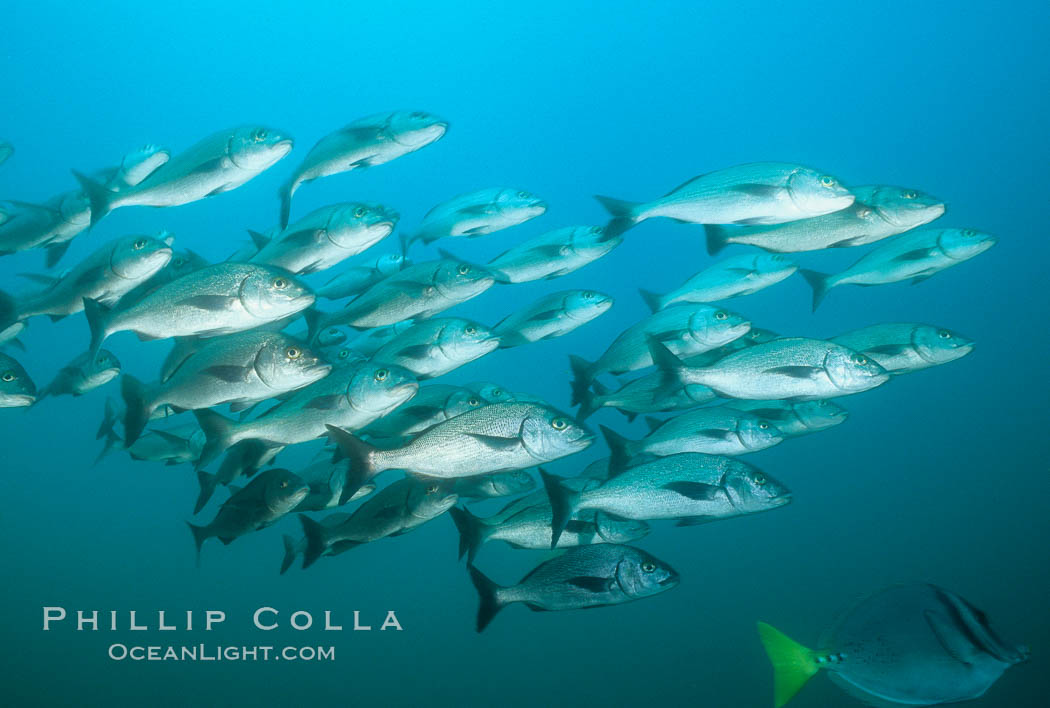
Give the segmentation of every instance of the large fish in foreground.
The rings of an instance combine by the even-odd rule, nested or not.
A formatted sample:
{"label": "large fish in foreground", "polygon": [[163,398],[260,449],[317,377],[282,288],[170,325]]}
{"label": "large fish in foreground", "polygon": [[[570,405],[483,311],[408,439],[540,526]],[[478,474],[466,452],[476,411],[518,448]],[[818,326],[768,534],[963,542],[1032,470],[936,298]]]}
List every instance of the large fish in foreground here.
{"label": "large fish in foreground", "polygon": [[875,325],[834,337],[830,340],[869,356],[894,376],[954,361],[970,353],[974,347],[974,341],[947,329],[921,324],[904,323]]}
{"label": "large fish in foreground", "polygon": [[249,232],[259,252],[250,258],[250,262],[282,268],[293,274],[308,274],[329,268],[352,256],[361,253],[392,233],[399,219],[396,212],[380,205],[360,203],[342,203],[319,208],[284,228],[272,238],[256,232]]}
{"label": "large fish in foreground", "polygon": [[321,139],[313,146],[287,183],[280,189],[282,229],[289,221],[292,197],[301,184],[335,174],[379,165],[420,149],[438,140],[447,132],[449,123],[433,115],[420,111],[396,111],[372,115],[358,119]]}
{"label": "large fish in foreground", "polygon": [[569,290],[549,294],[503,319],[495,328],[500,348],[508,348],[542,340],[552,339],[569,333],[608,311],[613,306],[613,297],[592,290]]}
{"label": "large fish in foreground", "polygon": [[640,289],[642,297],[654,312],[680,302],[698,303],[711,302],[752,294],[786,279],[798,269],[799,265],[778,255],[758,254],[748,254],[725,259],[697,273],[676,289],[662,296]]}
{"label": "large fish in foreground", "polygon": [[758,622],[760,638],[774,669],[774,707],[784,706],[820,669],[826,669],[833,683],[863,703],[879,706],[924,706],[958,702],[980,698],[999,678],[1005,670],[1028,659],[1029,649],[1003,641],[990,625],[986,614],[955,593],[930,584],[892,586],[859,600],[820,636],[816,649],[808,649],[767,624]]}
{"label": "large fish in foreground", "polygon": [[526,191],[510,188],[488,188],[460,195],[434,207],[426,214],[418,230],[410,236],[402,236],[406,252],[409,245],[418,240],[428,244],[445,237],[461,237],[474,238],[523,223],[544,214],[548,206],[542,199]]}
{"label": "large fish in foreground", "polygon": [[118,331],[133,330],[142,339],[197,336],[209,337],[243,331],[271,323],[302,311],[314,303],[314,296],[307,287],[282,270],[253,264],[221,263],[191,272],[159,288],[138,302],[125,309],[108,310],[100,303],[89,300],[85,301],[86,314],[91,331],[91,351],[97,351],[105,339]]}
{"label": "large fish in foreground", "polygon": [[876,387],[889,380],[889,374],[879,364],[860,353],[834,342],[796,337],[779,339],[747,348],[730,355],[707,367],[692,367],[681,361],[658,342],[654,342],[653,351],[658,366],[675,375],[683,384],[702,384],[710,387],[719,395],[726,398],[815,400],[859,393]]}
{"label": "large fish in foreground", "polygon": [[201,546],[208,538],[216,537],[227,545],[239,537],[271,525],[299,505],[309,492],[309,487],[301,478],[285,469],[271,469],[259,474],[242,489],[235,492],[222,506],[213,521],[203,527],[187,522],[194,539],[199,564]]}
{"label": "large fish in foreground", "polygon": [[326,376],[333,367],[295,339],[285,334],[256,330],[209,340],[181,364],[167,380],[147,387],[129,374],[122,378],[122,393],[126,404],[125,441],[129,446],[134,443],[156,409],[164,405],[172,406],[176,411],[195,410],[231,403],[236,405],[235,410],[302,388]]}
{"label": "large fish in foreground", "polygon": [[[113,240],[97,250],[61,278],[33,274],[32,279],[44,285],[45,289],[31,295],[20,298],[14,306],[17,320],[23,320],[33,316],[46,315],[55,321],[84,310],[86,298],[108,306],[116,304],[122,296],[150,278],[170,261],[172,254],[172,237],[165,235],[158,238],[136,235]],[[0,330],[10,323],[0,322]],[[8,297],[0,292],[0,300]]]}
{"label": "large fish in foreground", "polygon": [[387,469],[399,469],[414,475],[443,479],[465,477],[506,470],[523,469],[546,463],[581,451],[590,445],[595,436],[571,418],[545,404],[518,402],[495,403],[469,411],[432,427],[405,445],[394,449],[382,449],[375,447],[332,425],[327,426],[332,438],[350,461],[348,488],[353,488]]}
{"label": "large fish in foreground", "polygon": [[23,367],[13,358],[0,352],[0,408],[7,407],[23,407],[33,405],[37,399],[37,393],[36,386]]}
{"label": "large fish in foreground", "polygon": [[525,576],[518,584],[511,586],[498,586],[472,565],[467,567],[480,599],[476,630],[481,633],[501,609],[515,602],[521,602],[534,611],[554,611],[591,608],[625,603],[654,595],[676,587],[680,577],[673,568],[646,552],[629,546],[610,544],[601,544],[571,548],[562,555],[542,563]]}
{"label": "large fish in foreground", "polygon": [[666,217],[681,222],[700,224],[776,224],[830,213],[851,206],[855,196],[834,177],[803,166],[784,163],[764,162],[740,165],[701,175],[686,182],[659,199],[645,203],[633,203],[601,196],[597,197],[613,217],[606,230],[616,236],[650,217]]}
{"label": "large fish in foreground", "polygon": [[915,285],[946,269],[970,259],[989,249],[997,243],[997,237],[972,229],[953,229],[926,229],[902,235],[875,248],[841,273],[829,275],[805,269],[800,271],[813,289],[813,308],[814,312],[832,288],[848,284],[870,286],[886,284],[909,280]]}
{"label": "large fish in foreground", "polygon": [[135,186],[116,191],[78,172],[73,172],[90,200],[92,226],[114,209],[129,206],[165,207],[182,205],[237,188],[272,166],[291,151],[293,143],[291,138],[277,131],[259,126],[243,126],[213,134],[161,165]]}
{"label": "large fish in foreground", "polygon": [[777,225],[745,227],[733,230],[714,225],[705,226],[709,254],[715,255],[729,244],[746,244],[781,253],[811,251],[824,249],[862,246],[919,227],[940,217],[945,211],[945,205],[938,199],[917,190],[883,185],[850,188],[857,200],[850,206],[832,213]]}
{"label": "large fish in foreground", "polygon": [[622,237],[609,234],[603,227],[578,226],[558,229],[521,243],[493,259],[488,265],[500,282],[520,283],[563,276],[575,271],[605,255],[622,243]]}

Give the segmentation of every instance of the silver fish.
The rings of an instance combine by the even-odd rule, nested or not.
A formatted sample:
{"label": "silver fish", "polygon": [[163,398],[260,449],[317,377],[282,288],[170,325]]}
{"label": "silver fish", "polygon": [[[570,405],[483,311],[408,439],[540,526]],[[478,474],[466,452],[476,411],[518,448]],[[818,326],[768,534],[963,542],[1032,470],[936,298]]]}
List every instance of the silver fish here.
{"label": "silver fish", "polygon": [[494,329],[502,349],[563,336],[603,314],[613,306],[613,298],[600,292],[588,290],[568,290],[549,294],[502,320]]}
{"label": "silver fish", "polygon": [[574,378],[571,383],[572,405],[580,405],[578,416],[582,421],[604,406],[619,409],[631,421],[640,413],[667,412],[694,408],[715,398],[716,394],[709,387],[696,384],[683,384],[674,376],[659,370],[627,382],[616,391],[609,390],[598,380],[588,380],[588,363],[577,356],[570,355],[570,364]]}
{"label": "silver fish", "polygon": [[167,265],[162,268],[147,280],[123,296],[116,306],[121,309],[126,309],[137,303],[160,287],[182,276],[210,265],[205,259],[193,251],[188,249],[173,251],[172,256]]}
{"label": "silver fish", "polygon": [[777,255],[749,254],[729,258],[719,262],[694,275],[679,287],[664,296],[640,289],[642,297],[654,312],[674,304],[684,302],[693,303],[712,302],[752,294],[786,279],[798,269],[798,264]]}
{"label": "silver fish", "polygon": [[14,146],[9,142],[5,140],[0,140],[0,165],[7,161],[15,152]]}
{"label": "silver fish", "polygon": [[542,199],[526,191],[510,188],[488,188],[460,195],[434,207],[426,214],[417,232],[409,236],[402,235],[405,249],[412,243],[418,240],[428,244],[445,237],[478,237],[523,223],[544,214],[548,206]]}
{"label": "silver fish", "polygon": [[295,274],[309,274],[335,266],[345,259],[361,253],[392,233],[399,219],[396,212],[380,205],[360,203],[341,203],[320,208],[289,225],[272,238],[256,232],[249,232],[258,251],[249,261],[281,268]]}
{"label": "silver fish", "polygon": [[352,349],[365,357],[370,357],[392,339],[414,325],[413,321],[405,320],[388,325],[370,329],[359,334],[350,343]]}
{"label": "silver fish", "polygon": [[168,161],[135,186],[113,192],[97,181],[78,172],[73,171],[90,201],[92,227],[113,209],[129,206],[143,206],[166,207],[182,205],[237,188],[272,166],[291,151],[293,143],[291,138],[279,132],[260,126],[243,126],[211,135]]}
{"label": "silver fish", "polygon": [[[347,463],[334,463],[330,462],[330,453],[322,460],[316,461],[297,473],[310,486],[310,492],[294,510],[298,512],[327,510],[341,505],[342,491],[345,483]],[[347,502],[362,498],[375,491],[375,485],[364,485]]]}
{"label": "silver fish", "polygon": [[37,391],[36,386],[23,367],[13,358],[0,352],[0,407],[23,407],[33,405],[37,399]]}
{"label": "silver fish", "polygon": [[722,346],[700,354],[696,354],[685,358],[685,362],[691,366],[708,366],[731,354],[740,350],[780,338],[779,334],[767,329],[752,327],[745,335]]}
{"label": "silver fish", "polygon": [[406,264],[406,260],[402,254],[395,253],[384,255],[361,264],[349,266],[322,286],[316,290],[318,297],[334,300],[355,296],[363,292],[373,285],[401,270]]}
{"label": "silver fish", "polygon": [[677,187],[663,197],[647,203],[633,203],[601,196],[597,197],[613,217],[606,229],[613,234],[619,234],[649,218],[664,217],[695,224],[776,224],[834,212],[853,204],[854,196],[834,177],[806,167],[783,163],[765,162],[740,165],[697,176]]}
{"label": "silver fish", "polygon": [[533,610],[552,611],[579,609],[620,604],[648,597],[676,587],[680,577],[673,568],[642,550],[628,546],[612,544],[599,544],[568,549],[564,554],[541,564],[524,577],[516,586],[499,586],[473,566],[468,566],[471,578],[479,594],[480,601],[476,629],[481,633],[502,608],[515,602],[521,602]]}
{"label": "silver fish", "polygon": [[534,479],[526,470],[512,470],[480,476],[456,479],[453,489],[461,499],[482,500],[516,495],[532,490],[536,484]]}
{"label": "silver fish", "polygon": [[578,226],[561,228],[544,234],[513,247],[491,261],[488,265],[500,282],[520,283],[563,276],[575,271],[607,254],[622,243],[622,237],[609,234],[603,227]]}
{"label": "silver fish", "polygon": [[271,525],[296,507],[309,492],[309,487],[296,475],[284,469],[271,469],[259,474],[242,489],[233,494],[222,506],[212,522],[202,527],[186,522],[192,533],[197,551],[198,563],[202,545],[208,538],[217,537],[226,545],[239,537]]}
{"label": "silver fish", "polygon": [[813,289],[813,311],[817,308],[830,289],[841,285],[852,284],[866,286],[886,284],[909,280],[914,284],[924,281],[943,270],[979,255],[997,243],[997,237],[972,229],[926,229],[898,236],[874,249],[841,273],[830,275],[803,269],[801,273]]}
{"label": "silver fish", "polygon": [[832,681],[850,695],[867,704],[882,706],[922,706],[948,704],[979,698],[997,681],[1006,669],[1028,660],[1029,648],[1005,643],[992,628],[986,614],[955,593],[930,584],[891,586],[859,600],[822,634],[815,650],[807,648],[767,624],[758,622],[758,632],[775,671],[775,705],[779,708],[788,702],[819,669],[826,669]]}
{"label": "silver fish", "polygon": [[39,397],[65,395],[80,396],[105,384],[117,377],[121,370],[121,363],[110,351],[102,350],[94,358],[87,353],[81,354],[60,370],[52,382],[42,389]]}
{"label": "silver fish", "polygon": [[485,405],[488,401],[478,393],[468,388],[443,384],[429,384],[420,387],[418,393],[408,402],[391,413],[376,421],[363,430],[362,434],[373,440],[404,440],[419,434],[439,423]]}
{"label": "silver fish", "polygon": [[42,204],[14,201],[0,201],[0,255],[36,248],[47,248],[46,264],[49,268],[55,265],[66,251],[71,240],[90,225],[90,207],[87,198],[79,191],[61,193]]}
{"label": "silver fish", "polygon": [[644,439],[637,441],[625,441],[627,455],[632,457],[644,454],[664,456],[687,452],[734,456],[762,450],[777,445],[784,439],[784,435],[770,421],[755,415],[726,406],[713,406],[694,410],[665,420],[647,418],[651,431]]}
{"label": "silver fish", "polygon": [[449,123],[433,115],[420,111],[394,111],[360,118],[319,140],[311,149],[304,160],[281,190],[281,227],[289,222],[292,197],[301,184],[326,176],[379,165],[420,149],[440,139],[447,131]]}
{"label": "silver fish", "polygon": [[728,399],[721,404],[725,407],[748,412],[772,423],[782,435],[792,437],[822,431],[845,422],[849,413],[836,403],[825,399],[813,401],[771,400],[754,400]]}
{"label": "silver fish", "polygon": [[390,325],[411,319],[425,319],[479,295],[496,283],[491,273],[485,268],[451,258],[444,258],[411,266],[371,287],[341,311],[322,313],[315,311],[310,315],[312,332],[337,324],[344,324],[360,329],[365,329]]}
{"label": "silver fish", "polygon": [[86,313],[92,336],[90,351],[96,351],[105,339],[117,332],[131,329],[143,339],[195,336],[209,337],[243,331],[273,322],[302,311],[314,302],[314,296],[305,285],[278,269],[253,264],[221,263],[193,271],[162,286],[127,309],[106,310],[101,304],[90,300],[85,302]]}
{"label": "silver fish", "polygon": [[466,477],[500,471],[529,468],[581,451],[592,443],[593,434],[547,404],[508,402],[492,404],[469,411],[432,427],[401,448],[379,449],[332,425],[327,427],[342,454],[351,459],[348,487],[352,489],[387,469],[400,469],[415,475],[440,479]]}
{"label": "silver fish", "polygon": [[653,343],[653,354],[661,368],[674,373],[683,384],[696,383],[708,386],[725,398],[815,400],[859,393],[876,387],[889,380],[889,374],[878,364],[859,352],[829,341],[801,338],[783,338],[744,349],[728,356],[708,367],[691,367],[677,358],[658,342]]}
{"label": "silver fish", "polygon": [[688,356],[701,353],[719,347],[745,335],[750,328],[750,323],[740,315],[708,304],[685,304],[655,313],[621,333],[606,350],[598,360],[586,366],[585,380],[588,385],[596,376],[606,372],[618,375],[652,365],[653,361],[649,348],[649,341],[653,339],[661,342],[679,356]]}
{"label": "silver fish", "polygon": [[945,205],[938,199],[917,190],[883,185],[850,188],[857,199],[851,206],[829,214],[807,218],[779,225],[750,227],[732,230],[712,225],[706,226],[708,252],[715,256],[726,246],[733,243],[753,245],[774,252],[797,252],[865,245],[910,230],[939,218],[945,211]]}
{"label": "silver fish", "polygon": [[[466,509],[454,507],[449,511],[460,534],[459,554],[461,559],[466,554],[468,564],[473,565],[475,557],[483,544],[491,540],[500,540],[518,549],[548,549],[552,547],[552,511],[549,503],[541,503],[520,510],[497,521],[476,517]],[[637,540],[647,535],[650,529],[644,521],[617,518],[601,511],[585,510],[570,520],[558,539],[557,548],[564,548],[605,543],[619,544]]]}
{"label": "silver fish", "polygon": [[834,337],[830,340],[862,353],[874,360],[892,375],[903,374],[950,362],[969,354],[974,348],[974,341],[947,329],[921,324],[883,324],[870,326]]}
{"label": "silver fish", "polygon": [[491,382],[485,382],[474,382],[466,384],[466,388],[479,394],[484,402],[491,403],[507,402],[509,401],[518,400],[519,396],[507,390],[499,384]]}
{"label": "silver fish", "polygon": [[250,331],[211,339],[182,363],[167,380],[148,387],[127,373],[122,379],[122,393],[125,403],[125,442],[132,445],[147,423],[153,411],[166,404],[178,410],[196,410],[229,403],[238,404],[238,408],[282,395],[309,385],[328,375],[333,367],[298,341],[288,335],[263,331]]}
{"label": "silver fish", "polygon": [[[115,305],[122,296],[150,278],[168,263],[172,255],[171,237],[163,239],[136,235],[123,237],[110,242],[94,252],[60,279],[37,275],[31,277],[47,287],[42,292],[19,299],[15,307],[19,320],[38,315],[48,315],[53,321],[83,311],[85,298],[93,300],[102,305]],[[0,323],[1,330],[5,323]]]}
{"label": "silver fish", "polygon": [[403,367],[414,373],[418,379],[436,378],[450,372],[495,350],[500,344],[500,338],[490,329],[476,322],[461,318],[448,317],[425,320],[412,326],[390,340],[371,357],[373,361],[392,364]]}

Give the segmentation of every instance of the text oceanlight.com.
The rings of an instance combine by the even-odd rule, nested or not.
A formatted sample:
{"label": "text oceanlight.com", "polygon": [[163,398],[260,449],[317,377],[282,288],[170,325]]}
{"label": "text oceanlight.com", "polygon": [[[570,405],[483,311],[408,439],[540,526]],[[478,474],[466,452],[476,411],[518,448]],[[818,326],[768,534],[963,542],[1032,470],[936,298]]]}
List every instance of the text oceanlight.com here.
{"label": "text oceanlight.com", "polygon": [[335,661],[335,646],[303,646],[299,647],[287,646],[278,648],[271,646],[209,646],[205,645],[159,646],[132,646],[118,643],[110,646],[108,652],[109,658],[116,661],[278,661]]}

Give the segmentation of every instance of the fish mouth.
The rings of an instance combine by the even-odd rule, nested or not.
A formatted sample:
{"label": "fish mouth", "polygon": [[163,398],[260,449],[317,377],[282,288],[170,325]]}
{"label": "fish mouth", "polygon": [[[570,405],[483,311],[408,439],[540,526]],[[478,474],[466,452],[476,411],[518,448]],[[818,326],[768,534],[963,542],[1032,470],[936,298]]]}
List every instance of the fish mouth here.
{"label": "fish mouth", "polygon": [[771,499],[771,507],[776,508],[787,505],[792,501],[792,493],[786,493]]}
{"label": "fish mouth", "polygon": [[0,401],[2,401],[5,407],[25,407],[32,406],[37,400],[35,396],[28,394],[12,394],[8,395],[0,395]]}
{"label": "fish mouth", "polygon": [[406,382],[396,386],[391,390],[393,394],[398,395],[409,394],[413,394],[418,391],[420,385],[416,382]]}
{"label": "fish mouth", "polygon": [[285,156],[293,149],[294,141],[292,138],[285,138],[274,144],[274,151],[280,153],[279,159]]}
{"label": "fish mouth", "polygon": [[677,585],[680,581],[680,577],[677,572],[673,572],[663,579],[657,582],[662,587],[672,587]]}

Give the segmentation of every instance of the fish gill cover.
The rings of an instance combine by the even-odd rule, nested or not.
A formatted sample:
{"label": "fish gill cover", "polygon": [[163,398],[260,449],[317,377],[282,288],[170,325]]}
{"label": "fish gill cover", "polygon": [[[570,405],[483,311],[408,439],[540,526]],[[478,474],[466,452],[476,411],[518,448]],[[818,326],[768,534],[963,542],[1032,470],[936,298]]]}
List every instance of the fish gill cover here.
{"label": "fish gill cover", "polygon": [[[1050,10],[1038,3],[891,8],[774,6],[767,4],[304,5],[224,3],[184,10],[120,2],[80,8],[50,2],[9,12],[0,152],[0,420],[5,452],[4,705],[279,705],[542,705],[925,705],[975,699],[980,706],[1043,706],[1047,663],[1047,380],[1042,211],[1046,198],[1047,49]],[[334,648],[332,660],[139,661],[114,658],[112,646],[255,647]],[[297,610],[314,618],[310,630],[292,626]],[[99,611],[99,622],[78,627],[78,613]],[[205,630],[209,610],[227,618]]]}

